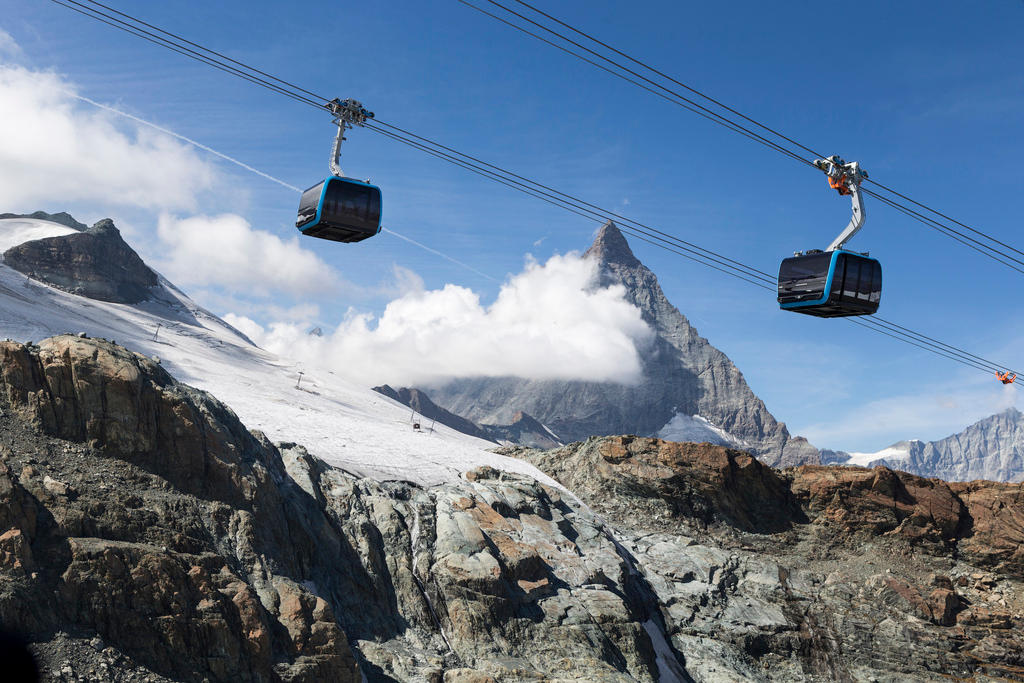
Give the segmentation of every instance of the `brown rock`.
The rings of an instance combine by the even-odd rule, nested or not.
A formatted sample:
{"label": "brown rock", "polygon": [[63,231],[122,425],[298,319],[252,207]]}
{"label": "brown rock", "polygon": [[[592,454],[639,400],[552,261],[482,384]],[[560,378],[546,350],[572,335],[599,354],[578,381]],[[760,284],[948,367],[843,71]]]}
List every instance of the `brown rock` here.
{"label": "brown rock", "polygon": [[927,599],[927,603],[931,612],[931,618],[934,623],[945,626],[950,626],[956,624],[956,615],[961,605],[959,597],[953,590],[945,588],[937,588],[930,593]]}
{"label": "brown rock", "polygon": [[443,683],[499,683],[496,679],[488,674],[470,669],[451,669],[444,672]]}
{"label": "brown rock", "polygon": [[954,542],[967,510],[946,482],[926,479],[880,467],[872,469],[844,467],[804,466],[793,470],[792,490],[813,521],[842,533],[895,534],[913,542],[948,543]]}
{"label": "brown rock", "polygon": [[969,528],[965,530],[965,538],[960,544],[960,549],[970,561],[1011,574],[1019,578],[1024,576],[1024,484],[1009,484],[981,481],[965,483],[957,483],[949,485],[965,503],[970,517]]}
{"label": "brown rock", "polygon": [[641,499],[660,502],[667,516],[692,518],[705,523],[721,520],[745,530],[767,532],[784,530],[803,516],[784,482],[777,473],[747,453],[707,443],[698,444],[670,442],[659,439],[630,436],[615,436],[589,440],[546,452],[530,452],[523,456],[553,476],[569,489],[593,499]]}
{"label": "brown rock", "polygon": [[968,626],[979,626],[994,629],[1009,629],[1013,627],[1013,616],[1007,611],[978,606],[970,606],[959,613],[956,617],[956,624]]}
{"label": "brown rock", "polygon": [[11,570],[19,570],[23,573],[32,572],[35,568],[31,549],[20,529],[13,528],[0,535],[0,568]]}

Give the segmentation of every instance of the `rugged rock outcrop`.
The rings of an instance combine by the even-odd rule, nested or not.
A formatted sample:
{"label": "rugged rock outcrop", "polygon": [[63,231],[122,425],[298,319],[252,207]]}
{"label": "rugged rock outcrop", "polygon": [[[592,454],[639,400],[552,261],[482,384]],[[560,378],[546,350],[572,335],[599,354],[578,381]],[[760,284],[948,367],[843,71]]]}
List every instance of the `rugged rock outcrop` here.
{"label": "rugged rock outcrop", "polygon": [[747,446],[759,457],[773,466],[817,462],[817,450],[804,439],[791,437],[784,424],[778,423],[747,385],[741,373],[726,356],[698,334],[685,317],[667,300],[654,274],[635,258],[621,232],[610,222],[603,226],[585,257],[599,261],[600,286],[624,285],[627,299],[640,309],[644,319],[656,333],[652,346],[643,352],[643,380],[635,387],[611,383],[493,378],[461,379],[429,390],[434,401],[448,410],[478,423],[509,424],[514,413],[521,410],[535,417],[566,442],[596,435],[631,434],[654,435],[678,414],[703,416]]}
{"label": "rugged rock outcrop", "polygon": [[300,445],[267,443],[212,397],[176,382],[154,361],[101,340],[62,336],[32,346],[0,342],[0,627],[27,633],[51,680],[128,680],[134,676],[191,681],[542,681],[846,681],[1019,680],[1024,666],[1024,497],[1020,484],[949,484],[888,470],[814,466],[774,470],[740,450],[635,437],[596,438],[551,451],[506,449],[546,470],[584,500],[524,477],[483,467],[435,487],[359,479],[310,457]]}
{"label": "rugged rock outcrop", "polygon": [[1024,663],[1024,563],[1024,486],[989,482],[952,484],[885,469],[807,466],[775,472],[742,453],[707,444],[681,444],[631,437],[608,437],[547,452],[507,449],[543,468],[611,522],[616,535],[658,597],[673,646],[684,655],[688,674],[698,681],[931,681],[940,679],[1021,680]]}
{"label": "rugged rock outcrop", "polygon": [[531,453],[529,460],[571,490],[578,492],[602,511],[618,517],[627,513],[649,521],[649,528],[672,529],[680,519],[707,524],[722,522],[744,530],[766,532],[788,529],[803,517],[787,483],[770,468],[744,452],[703,444],[679,443],[650,438],[618,436],[592,439],[558,449]]}
{"label": "rugged rock outcrop", "polygon": [[[120,303],[137,303],[150,297],[152,287],[158,284],[157,276],[121,237],[119,232],[110,219],[104,219],[87,229],[78,233],[26,242],[9,249],[2,255],[6,264],[24,274],[62,290],[99,300]],[[78,229],[79,224],[66,214],[50,215],[39,212],[31,216],[55,221]]]}
{"label": "rugged rock outcrop", "polygon": [[[468,473],[463,481],[427,489],[404,483],[358,479],[311,458],[299,445],[276,446],[244,428],[230,410],[208,395],[175,382],[153,361],[101,340],[61,336],[32,347],[0,342],[0,625],[30,635],[53,678],[70,660],[106,670],[111,680],[139,667],[174,680],[246,681],[397,680],[448,681],[531,680],[656,681],[661,671],[682,671],[682,660],[667,644],[654,595],[600,521],[564,492],[487,468]],[[79,658],[82,641],[97,643],[98,659]]]}

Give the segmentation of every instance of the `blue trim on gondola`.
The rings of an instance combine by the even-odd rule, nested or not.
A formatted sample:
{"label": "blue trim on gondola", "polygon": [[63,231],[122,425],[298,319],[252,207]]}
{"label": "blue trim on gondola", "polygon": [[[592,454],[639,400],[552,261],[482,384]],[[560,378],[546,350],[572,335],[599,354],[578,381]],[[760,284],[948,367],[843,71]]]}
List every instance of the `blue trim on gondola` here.
{"label": "blue trim on gondola", "polygon": [[820,305],[826,303],[829,298],[831,291],[835,268],[840,253],[854,253],[839,249],[832,252],[829,268],[823,292],[823,296],[819,299],[807,301],[795,302],[780,304],[780,308],[785,310],[810,306]]}

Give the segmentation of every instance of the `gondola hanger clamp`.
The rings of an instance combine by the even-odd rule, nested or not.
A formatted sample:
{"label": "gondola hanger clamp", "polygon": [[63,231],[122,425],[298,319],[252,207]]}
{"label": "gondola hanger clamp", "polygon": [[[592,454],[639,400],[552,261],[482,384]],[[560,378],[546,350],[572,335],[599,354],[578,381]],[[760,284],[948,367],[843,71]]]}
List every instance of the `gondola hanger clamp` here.
{"label": "gondola hanger clamp", "polygon": [[784,259],[780,267],[778,282],[778,301],[781,309],[820,317],[845,317],[874,314],[879,307],[882,282],[881,266],[877,260],[869,257],[868,252],[858,253],[844,249],[845,244],[863,228],[866,216],[860,184],[868,175],[856,162],[845,163],[838,155],[814,161],[815,166],[825,172],[830,186],[842,195],[850,195],[852,204],[852,216],[847,226],[824,250],[813,249],[794,253],[793,257]]}

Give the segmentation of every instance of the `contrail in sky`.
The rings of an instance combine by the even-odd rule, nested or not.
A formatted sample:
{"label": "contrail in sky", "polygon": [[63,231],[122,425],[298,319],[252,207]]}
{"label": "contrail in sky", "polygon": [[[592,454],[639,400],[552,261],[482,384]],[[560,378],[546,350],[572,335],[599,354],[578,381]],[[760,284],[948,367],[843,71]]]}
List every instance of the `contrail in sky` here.
{"label": "contrail in sky", "polygon": [[[101,109],[129,119],[173,137],[201,149],[295,192],[302,193],[302,189],[275,177],[221,152],[190,138],[121,110],[69,91],[64,91],[70,96]],[[458,265],[482,277],[500,283],[498,279],[448,255],[387,228],[381,230],[424,250]]]}

